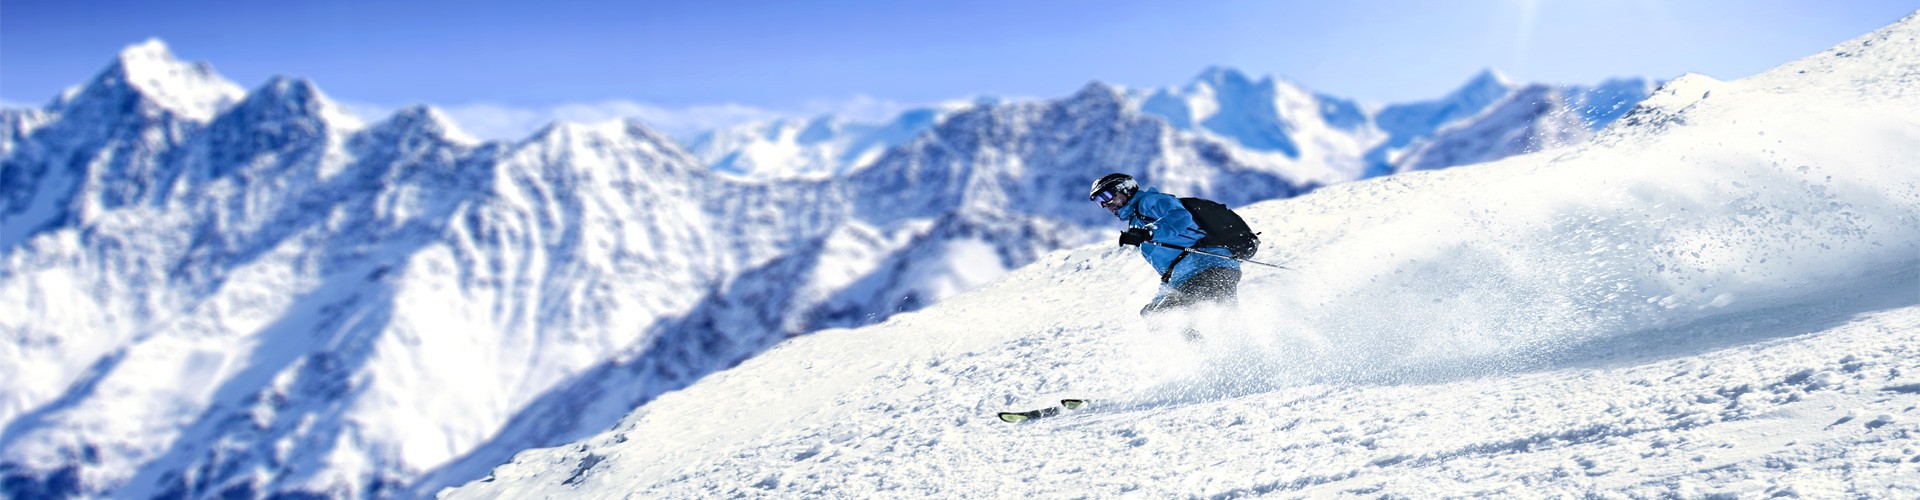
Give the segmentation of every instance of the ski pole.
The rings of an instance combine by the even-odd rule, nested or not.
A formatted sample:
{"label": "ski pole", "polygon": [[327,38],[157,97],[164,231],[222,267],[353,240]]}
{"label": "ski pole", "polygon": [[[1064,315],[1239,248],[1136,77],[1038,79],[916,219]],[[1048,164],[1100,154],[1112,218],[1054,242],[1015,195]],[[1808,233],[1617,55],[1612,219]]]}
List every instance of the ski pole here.
{"label": "ski pole", "polygon": [[1168,248],[1180,250],[1184,252],[1188,252],[1228,259],[1282,269],[1291,270],[1295,269],[1279,265],[1267,263],[1208,252],[1193,248],[1163,243],[1149,240],[1148,243]]}

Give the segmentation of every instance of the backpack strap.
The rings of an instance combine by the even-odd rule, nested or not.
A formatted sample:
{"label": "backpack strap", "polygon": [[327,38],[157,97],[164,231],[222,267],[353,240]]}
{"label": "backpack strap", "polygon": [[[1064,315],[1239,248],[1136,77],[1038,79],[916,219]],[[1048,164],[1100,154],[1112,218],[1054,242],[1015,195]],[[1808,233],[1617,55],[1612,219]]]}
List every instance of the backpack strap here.
{"label": "backpack strap", "polygon": [[1191,253],[1190,248],[1182,248],[1181,253],[1172,260],[1165,271],[1161,275],[1161,283],[1164,284],[1170,282],[1171,275],[1179,263]]}

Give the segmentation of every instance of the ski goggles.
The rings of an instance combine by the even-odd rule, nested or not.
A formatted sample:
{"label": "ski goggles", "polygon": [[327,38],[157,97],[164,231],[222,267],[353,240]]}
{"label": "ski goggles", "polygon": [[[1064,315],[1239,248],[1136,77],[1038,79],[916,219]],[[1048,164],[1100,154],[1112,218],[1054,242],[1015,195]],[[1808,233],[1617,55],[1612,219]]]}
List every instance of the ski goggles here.
{"label": "ski goggles", "polygon": [[1105,205],[1117,197],[1117,193],[1114,190],[1109,189],[1096,192],[1090,195],[1090,200],[1104,206]]}

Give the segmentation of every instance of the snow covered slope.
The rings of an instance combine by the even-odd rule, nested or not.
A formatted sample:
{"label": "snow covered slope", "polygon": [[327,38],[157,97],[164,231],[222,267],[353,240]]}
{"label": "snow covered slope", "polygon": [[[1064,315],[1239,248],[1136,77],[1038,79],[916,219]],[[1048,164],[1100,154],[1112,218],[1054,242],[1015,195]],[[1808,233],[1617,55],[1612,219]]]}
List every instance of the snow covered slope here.
{"label": "snow covered slope", "polygon": [[[804,336],[640,408],[606,432],[570,445],[521,453],[488,477],[446,494],[451,498],[791,496],[954,496],[1540,495],[1913,497],[1920,491],[1920,225],[1920,23],[1913,16],[1825,52],[1737,82],[1680,77],[1586,145],[1479,165],[1350,183],[1242,210],[1266,234],[1264,256],[1300,270],[1250,272],[1237,310],[1195,345],[1141,327],[1134,313],[1156,282],[1135,254],[1103,245],[1054,253],[979,290],[875,326]],[[1096,398],[1092,409],[1021,425],[999,423],[991,413],[1069,395]]]}

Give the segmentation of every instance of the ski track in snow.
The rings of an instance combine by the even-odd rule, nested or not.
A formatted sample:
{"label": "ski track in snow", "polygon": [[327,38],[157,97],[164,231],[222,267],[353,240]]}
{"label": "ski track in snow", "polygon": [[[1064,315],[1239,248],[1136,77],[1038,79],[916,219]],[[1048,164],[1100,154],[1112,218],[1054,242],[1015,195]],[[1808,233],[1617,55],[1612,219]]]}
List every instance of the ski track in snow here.
{"label": "ski track in snow", "polygon": [[[1720,83],[1694,74],[1677,79],[1588,145],[1474,166],[1329,187],[1303,197],[1242,209],[1252,225],[1267,229],[1262,257],[1300,270],[1249,272],[1239,305],[1192,345],[1144,326],[1134,315],[1155,282],[1133,253],[1105,246],[1058,252],[973,292],[875,326],[805,336],[638,409],[609,431],[571,445],[523,452],[482,480],[442,493],[448,498],[611,497],[1241,497],[1246,496],[1920,497],[1920,213],[1920,119],[1920,20],[1910,17],[1886,29],[1746,80]],[[995,420],[993,412],[1046,406],[1059,397],[1092,397],[1093,407],[1015,426]]]}

